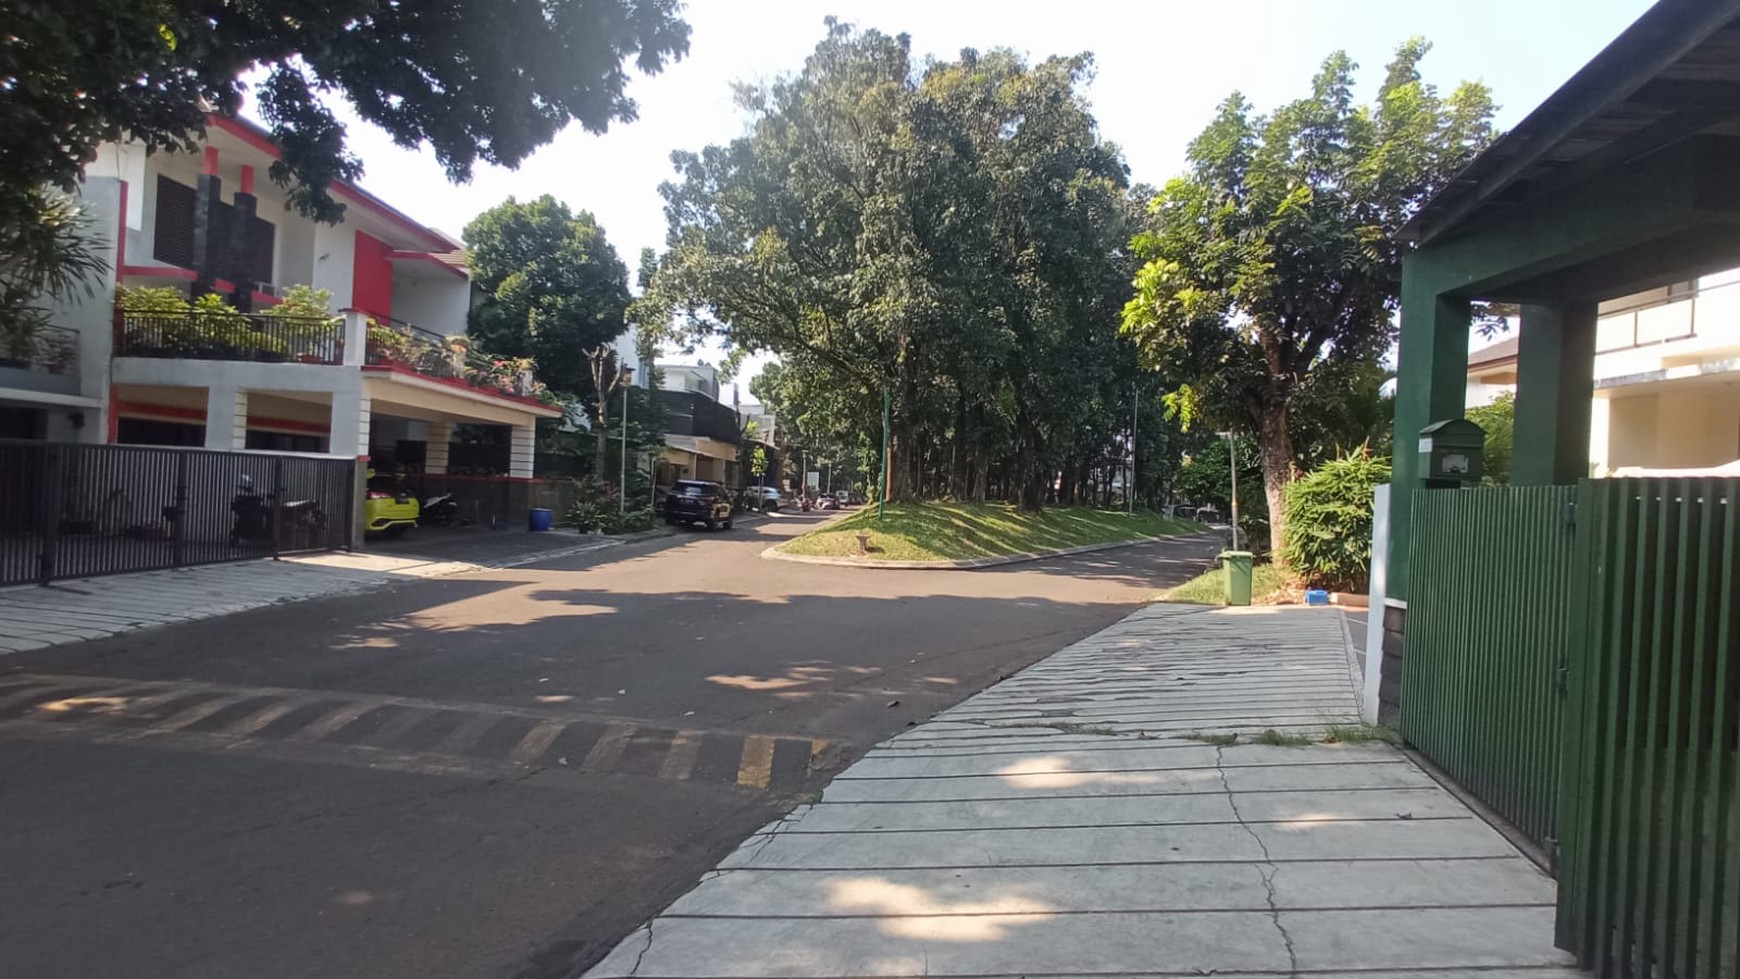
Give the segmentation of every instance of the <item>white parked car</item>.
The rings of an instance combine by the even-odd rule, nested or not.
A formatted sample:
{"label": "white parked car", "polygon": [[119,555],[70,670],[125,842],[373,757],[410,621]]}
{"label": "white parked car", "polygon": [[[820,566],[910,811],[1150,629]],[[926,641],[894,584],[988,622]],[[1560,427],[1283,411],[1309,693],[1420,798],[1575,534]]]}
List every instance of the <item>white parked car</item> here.
{"label": "white parked car", "polygon": [[781,508],[782,498],[780,491],[773,487],[759,487],[759,494],[762,510],[777,511]]}

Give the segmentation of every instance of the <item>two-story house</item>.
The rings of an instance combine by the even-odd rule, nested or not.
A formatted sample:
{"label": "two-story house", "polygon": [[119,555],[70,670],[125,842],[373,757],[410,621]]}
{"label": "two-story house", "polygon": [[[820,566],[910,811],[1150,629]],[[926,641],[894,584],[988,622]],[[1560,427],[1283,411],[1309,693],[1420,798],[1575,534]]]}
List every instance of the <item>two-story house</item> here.
{"label": "two-story house", "polygon": [[[212,116],[199,153],[147,152],[135,143],[106,144],[86,170],[80,193],[112,272],[89,295],[56,306],[57,329],[17,357],[0,358],[0,437],[287,451],[379,460],[433,474],[446,473],[451,447],[499,446],[493,476],[531,477],[535,422],[562,414],[541,399],[526,366],[490,358],[463,339],[472,290],[461,245],[352,184],[335,182],[331,193],[347,207],[341,224],[319,224],[289,209],[284,192],[267,175],[280,152],[264,131],[244,121]],[[286,291],[299,284],[330,292],[333,317],[302,318],[269,315]],[[143,309],[118,297],[139,288],[170,299],[216,293],[227,301],[217,310]]]}
{"label": "two-story house", "polygon": [[[1665,471],[1740,469],[1740,269],[1601,303],[1597,320],[1590,439],[1591,476],[1644,475]],[[1500,392],[1516,390],[1517,339],[1513,336],[1469,354],[1468,405],[1490,403]]]}

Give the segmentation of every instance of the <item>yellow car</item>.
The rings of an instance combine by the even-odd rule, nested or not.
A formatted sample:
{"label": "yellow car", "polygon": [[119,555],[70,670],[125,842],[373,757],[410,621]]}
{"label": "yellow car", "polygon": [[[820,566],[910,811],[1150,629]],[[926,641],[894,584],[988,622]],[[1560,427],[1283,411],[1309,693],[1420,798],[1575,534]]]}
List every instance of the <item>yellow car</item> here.
{"label": "yellow car", "polygon": [[420,506],[417,500],[395,475],[379,475],[369,469],[363,506],[365,532],[387,537],[397,537],[416,526],[420,515]]}

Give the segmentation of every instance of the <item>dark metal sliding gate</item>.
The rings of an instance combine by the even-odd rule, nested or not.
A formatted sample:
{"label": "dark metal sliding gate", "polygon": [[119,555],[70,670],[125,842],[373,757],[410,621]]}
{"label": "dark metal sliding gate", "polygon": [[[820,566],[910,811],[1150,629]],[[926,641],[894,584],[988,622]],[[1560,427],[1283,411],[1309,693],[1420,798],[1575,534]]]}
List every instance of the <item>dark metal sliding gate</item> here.
{"label": "dark metal sliding gate", "polygon": [[355,503],[355,467],[353,461],[273,454],[139,446],[96,445],[0,440],[0,584],[36,582],[245,559],[288,552],[342,548],[349,543]]}
{"label": "dark metal sliding gate", "polygon": [[1557,942],[1603,979],[1733,979],[1740,976],[1740,559],[1740,479],[1611,479],[1583,481],[1578,487],[1518,487],[1416,492],[1401,715],[1404,737],[1557,857],[1560,881]]}

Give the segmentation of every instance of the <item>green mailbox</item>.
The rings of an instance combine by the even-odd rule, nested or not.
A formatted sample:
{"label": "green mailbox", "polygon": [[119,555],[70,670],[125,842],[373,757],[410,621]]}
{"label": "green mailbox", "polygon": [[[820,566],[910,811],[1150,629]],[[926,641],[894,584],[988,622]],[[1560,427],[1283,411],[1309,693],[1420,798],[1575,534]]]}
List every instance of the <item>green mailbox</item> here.
{"label": "green mailbox", "polygon": [[1435,485],[1467,485],[1479,483],[1484,471],[1483,464],[1485,433],[1480,426],[1465,419],[1449,419],[1435,422],[1421,429],[1418,442],[1419,470],[1422,480]]}

